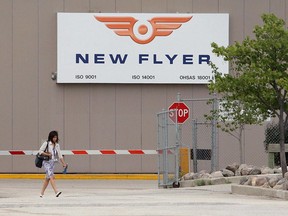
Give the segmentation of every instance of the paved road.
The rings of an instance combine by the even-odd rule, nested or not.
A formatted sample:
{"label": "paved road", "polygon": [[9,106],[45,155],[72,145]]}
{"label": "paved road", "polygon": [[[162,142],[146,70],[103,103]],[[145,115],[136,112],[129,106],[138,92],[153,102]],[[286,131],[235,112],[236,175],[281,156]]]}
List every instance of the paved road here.
{"label": "paved road", "polygon": [[211,215],[216,216],[230,216],[280,215],[287,215],[288,209],[288,205],[287,201],[262,197],[255,197],[231,194],[230,185],[220,185],[173,189],[158,189],[157,185],[157,181],[151,180],[144,181],[140,180],[57,180],[58,187],[64,192],[59,198],[56,198],[50,185],[43,199],[38,196],[42,184],[41,180],[0,179],[0,215],[13,215],[17,216],[32,215],[73,215],[79,215],[84,216],[92,215],[111,216],[113,215],[122,216],[126,215],[141,216],[147,215],[152,216],[184,216],[188,215],[207,216]]}

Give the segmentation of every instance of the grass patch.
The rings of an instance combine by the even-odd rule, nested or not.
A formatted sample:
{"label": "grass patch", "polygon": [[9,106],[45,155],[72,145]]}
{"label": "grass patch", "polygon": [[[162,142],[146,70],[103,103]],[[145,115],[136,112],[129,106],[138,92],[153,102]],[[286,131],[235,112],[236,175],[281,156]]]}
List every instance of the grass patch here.
{"label": "grass patch", "polygon": [[201,179],[202,180],[197,180],[196,183],[197,186],[202,186],[206,185],[205,180]]}
{"label": "grass patch", "polygon": [[208,180],[207,183],[207,185],[212,185],[212,181],[210,180]]}

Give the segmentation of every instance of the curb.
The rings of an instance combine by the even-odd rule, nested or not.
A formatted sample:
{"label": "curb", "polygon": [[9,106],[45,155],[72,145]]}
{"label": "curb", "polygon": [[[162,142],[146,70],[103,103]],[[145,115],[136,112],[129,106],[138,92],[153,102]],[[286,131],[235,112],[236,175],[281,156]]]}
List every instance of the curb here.
{"label": "curb", "polygon": [[[188,180],[180,181],[180,187],[194,187],[206,185],[232,184],[231,185],[231,192],[232,194],[236,194],[250,196],[260,196],[265,197],[278,198],[286,200],[288,200],[288,191],[286,190],[279,190],[270,188],[266,188],[254,186],[244,185],[239,185],[241,178],[246,177],[248,176],[237,176],[235,177],[223,177],[211,179],[204,179]],[[270,174],[266,176],[273,176],[278,175],[280,174]]]}
{"label": "curb", "polygon": [[[156,174],[65,174],[55,173],[55,177],[58,179],[64,179],[71,180],[69,179],[90,180],[158,180],[158,175]],[[45,178],[45,174],[28,174],[24,173],[26,174],[0,174],[0,179],[43,179]]]}
{"label": "curb", "polygon": [[253,186],[239,185],[231,185],[231,192],[234,194],[246,195],[257,196],[264,196],[268,197],[277,198],[288,200],[288,191],[284,190],[280,190],[265,188],[257,187]]}

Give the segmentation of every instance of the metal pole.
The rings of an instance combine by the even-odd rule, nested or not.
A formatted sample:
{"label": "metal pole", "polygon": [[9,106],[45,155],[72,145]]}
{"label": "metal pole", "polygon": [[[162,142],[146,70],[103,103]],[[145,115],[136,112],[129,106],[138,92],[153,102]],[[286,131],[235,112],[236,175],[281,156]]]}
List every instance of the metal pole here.
{"label": "metal pole", "polygon": [[193,172],[196,173],[197,173],[197,126],[196,121],[194,118],[192,121],[192,141],[193,157]]}
{"label": "metal pole", "polygon": [[[180,158],[179,156],[180,152],[179,149],[180,145],[179,134],[179,127],[177,115],[176,113],[175,130],[176,128],[176,136],[175,151],[176,151],[175,154],[175,181],[178,183],[180,168],[179,170],[180,161],[179,163]],[[175,111],[178,112],[178,110]]]}
{"label": "metal pole", "polygon": [[[158,125],[157,132],[157,136],[158,150],[162,149],[161,148],[160,139],[160,131],[161,133],[160,129],[161,125],[159,120],[160,116],[160,114],[157,114],[157,121]],[[160,159],[160,155],[158,151],[158,186],[159,188],[161,183],[160,181],[161,177],[160,174],[161,164]]]}
{"label": "metal pole", "polygon": [[168,182],[168,164],[168,122],[167,113],[164,114],[163,131],[164,140],[163,151],[163,171],[164,173],[163,178],[163,182],[164,186],[167,186]]}
{"label": "metal pole", "polygon": [[179,103],[181,100],[181,95],[178,91],[177,96],[177,98],[176,98]]}
{"label": "metal pole", "polygon": [[[181,125],[178,124],[178,109],[177,109],[175,114],[176,116],[176,176],[175,176],[177,183],[180,175],[180,148],[182,145],[182,129]],[[177,96],[177,101],[180,102],[181,100],[181,95],[178,91]]]}
{"label": "metal pole", "polygon": [[158,151],[159,149],[158,156],[158,187],[163,186],[164,184],[165,179],[164,177],[166,168],[165,165],[166,164],[165,157],[164,149],[166,137],[165,134],[165,117],[166,113],[165,109],[162,109],[162,112],[158,113],[157,112],[158,122]]}
{"label": "metal pole", "polygon": [[[212,171],[216,171],[218,167],[218,159],[217,154],[218,156],[217,139],[217,120],[215,116],[216,115],[214,115],[212,121],[212,152],[211,165],[211,169]],[[212,105],[213,113],[215,113],[215,112],[217,108],[217,102],[216,93],[213,93],[213,101]]]}

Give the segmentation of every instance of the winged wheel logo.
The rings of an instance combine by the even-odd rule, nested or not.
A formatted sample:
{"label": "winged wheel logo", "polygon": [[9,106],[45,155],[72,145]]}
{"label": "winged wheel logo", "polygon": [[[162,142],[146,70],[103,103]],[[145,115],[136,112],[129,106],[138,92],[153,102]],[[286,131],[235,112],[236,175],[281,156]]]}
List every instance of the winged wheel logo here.
{"label": "winged wheel logo", "polygon": [[128,36],[134,41],[139,44],[147,44],[151,42],[155,37],[160,36],[168,36],[175,30],[181,27],[183,23],[185,23],[192,19],[192,16],[184,17],[155,17],[150,20],[138,20],[132,17],[126,17],[94,16],[96,20],[103,23],[110,29],[114,31],[117,35],[122,36]]}

